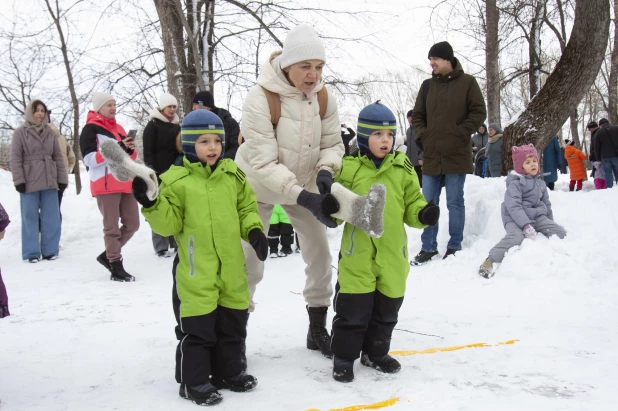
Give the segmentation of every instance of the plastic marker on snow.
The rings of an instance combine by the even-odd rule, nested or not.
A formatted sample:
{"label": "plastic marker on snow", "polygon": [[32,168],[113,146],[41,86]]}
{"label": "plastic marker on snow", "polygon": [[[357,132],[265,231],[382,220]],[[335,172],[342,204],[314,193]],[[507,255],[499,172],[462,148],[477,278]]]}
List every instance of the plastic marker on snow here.
{"label": "plastic marker on snow", "polygon": [[[393,398],[377,403],[365,405],[358,405],[346,407],[344,408],[330,409],[327,411],[356,411],[378,409],[388,407],[396,404],[401,401],[400,398]],[[305,411],[319,411],[321,410],[315,409],[309,409]]]}
{"label": "plastic marker on snow", "polygon": [[441,352],[445,352],[461,350],[467,348],[474,348],[489,347],[507,345],[512,345],[520,340],[509,340],[504,342],[500,342],[496,344],[478,343],[450,347],[436,348],[430,348],[423,350],[419,351],[415,350],[401,351],[395,351],[389,352],[389,355],[396,356],[408,356],[422,354],[429,354]]}

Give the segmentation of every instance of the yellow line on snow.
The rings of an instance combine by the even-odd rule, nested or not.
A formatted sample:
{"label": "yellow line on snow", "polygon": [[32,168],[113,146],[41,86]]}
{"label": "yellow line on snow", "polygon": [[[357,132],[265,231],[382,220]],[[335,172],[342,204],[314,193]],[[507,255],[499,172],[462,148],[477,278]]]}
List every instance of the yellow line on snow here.
{"label": "yellow line on snow", "polygon": [[[388,407],[400,402],[400,398],[393,398],[377,403],[365,405],[359,405],[351,406],[343,408],[331,409],[327,411],[354,411],[367,410],[378,409]],[[321,410],[315,409],[309,409],[305,411],[319,411]]]}
{"label": "yellow line on snow", "polygon": [[467,348],[476,348],[497,346],[506,345],[512,345],[520,340],[509,340],[504,342],[500,342],[496,344],[478,343],[449,347],[437,348],[430,348],[423,350],[419,351],[415,350],[401,351],[393,351],[388,354],[396,356],[407,356],[423,354],[429,354],[441,352],[447,352],[459,350]]}

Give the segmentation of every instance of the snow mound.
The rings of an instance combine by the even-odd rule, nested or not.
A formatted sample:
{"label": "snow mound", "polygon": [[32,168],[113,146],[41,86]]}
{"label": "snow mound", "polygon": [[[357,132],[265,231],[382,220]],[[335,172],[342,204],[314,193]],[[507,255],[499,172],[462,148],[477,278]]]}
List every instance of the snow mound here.
{"label": "snow mound", "polygon": [[[392,403],[386,410],[611,410],[617,399],[613,382],[618,380],[615,315],[618,310],[618,255],[616,248],[618,188],[590,192],[591,180],[582,192],[567,192],[568,176],[562,176],[550,196],[556,221],[567,229],[566,239],[538,237],[511,251],[490,281],[479,277],[476,271],[493,245],[505,234],[499,212],[505,188],[503,178],[485,180],[469,176],[466,183],[466,221],[464,249],[455,256],[410,269],[405,299],[391,345],[393,351],[418,351],[424,354],[397,356],[403,369],[396,375],[385,375],[356,363],[356,381],[340,385],[331,378],[331,361],[304,347],[308,321],[302,291],[305,280],[303,258],[298,254],[266,261],[266,273],[255,297],[257,306],[249,321],[247,348],[249,371],[260,380],[257,389],[249,393],[222,392],[224,399],[217,410],[318,410],[339,409],[360,404]],[[149,226],[143,221],[139,233],[124,247],[125,268],[138,279],[135,283],[115,283],[94,259],[103,249],[102,222],[95,200],[89,195],[87,176],[81,169],[85,186],[81,195],[77,196],[71,183],[61,206],[64,217],[60,259],[32,264],[21,262],[19,198],[8,172],[0,171],[0,200],[13,220],[0,244],[0,267],[9,292],[11,316],[0,321],[0,397],[3,411],[30,410],[195,410],[197,406],[179,398],[174,375],[175,323],[171,307],[171,259],[158,259],[152,250]],[[439,248],[444,253],[448,239],[448,212],[443,191]],[[342,227],[328,231],[334,267],[337,261]],[[409,255],[420,251],[420,230],[409,228]],[[458,346],[484,347],[450,350]],[[516,345],[499,343],[518,339]]]}

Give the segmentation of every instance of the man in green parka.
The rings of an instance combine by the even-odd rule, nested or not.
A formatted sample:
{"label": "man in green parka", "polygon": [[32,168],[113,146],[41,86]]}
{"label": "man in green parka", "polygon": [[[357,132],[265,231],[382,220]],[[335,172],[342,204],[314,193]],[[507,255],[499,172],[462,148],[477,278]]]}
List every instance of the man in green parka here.
{"label": "man in green parka", "polygon": [[258,212],[256,198],[242,171],[229,159],[221,159],[225,138],[223,123],[216,115],[206,110],[196,110],[185,116],[181,129],[184,157],[182,166],[173,166],[161,176],[162,183],[158,197],[153,201],[146,196],[146,183],[140,177],[133,180],[133,189],[136,199],[143,206],[142,212],[153,231],[162,236],[174,236],[179,249],[173,264],[173,309],[177,321],[176,334],[179,341],[176,357],[176,379],[180,385],[180,396],[201,405],[211,405],[220,402],[222,398],[217,389],[226,388],[235,391],[249,391],[257,385],[257,379],[243,372],[241,364],[242,349],[244,345],[249,302],[249,291],[241,238],[252,245],[259,259],[265,261],[268,250],[268,244]]}
{"label": "man in green parka", "polygon": [[[475,77],[465,74],[460,63],[455,57],[451,45],[447,42],[441,42],[432,46],[428,55],[433,72],[432,78],[424,81],[418,93],[413,111],[412,124],[417,137],[424,149],[422,189],[425,198],[439,204],[441,189],[445,186],[449,216],[449,230],[450,238],[444,258],[454,254],[461,249],[465,220],[464,185],[467,174],[471,174],[474,170],[471,148],[471,136],[480,126],[486,118],[485,100]],[[422,243],[421,252],[412,260],[411,265],[420,265],[429,261],[438,254],[437,234],[439,226],[425,228],[421,237]]]}
{"label": "man in green parka", "polygon": [[345,224],[342,240],[334,306],[336,314],[333,320],[331,346],[334,355],[333,378],[341,382],[353,381],[353,362],[361,355],[361,363],[387,373],[399,372],[400,366],[396,360],[388,355],[391,337],[404,296],[406,281],[409,270],[407,238],[404,223],[412,227],[421,228],[438,223],[439,207],[426,201],[420,190],[417,174],[405,153],[393,152],[396,132],[396,120],[394,114],[385,106],[377,102],[366,107],[359,113],[357,139],[361,155],[357,158],[345,157],[335,180],[358,195],[365,196],[373,184],[383,184],[386,188],[386,199],[384,213],[384,232],[380,238],[373,238],[363,231],[349,223]]}

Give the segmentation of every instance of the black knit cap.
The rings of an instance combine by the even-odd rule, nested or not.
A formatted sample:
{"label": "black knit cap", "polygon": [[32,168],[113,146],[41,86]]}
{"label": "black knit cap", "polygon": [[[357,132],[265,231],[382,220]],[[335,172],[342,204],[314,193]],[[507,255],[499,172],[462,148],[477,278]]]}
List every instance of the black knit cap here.
{"label": "black knit cap", "polygon": [[212,93],[208,91],[198,91],[194,96],[192,100],[193,105],[194,104],[199,104],[200,100],[201,101],[203,106],[205,107],[212,108],[216,108],[214,101],[214,97]]}
{"label": "black knit cap", "polygon": [[599,126],[603,126],[601,125],[607,124],[609,123],[608,119],[604,118],[601,118],[599,121]]}
{"label": "black knit cap", "polygon": [[413,113],[413,110],[409,110],[407,113],[407,116],[405,117],[412,117]]}
{"label": "black knit cap", "polygon": [[448,42],[444,41],[435,44],[431,47],[428,54],[428,58],[433,57],[437,57],[449,61],[454,65],[454,54],[452,46]]}
{"label": "black knit cap", "polygon": [[587,125],[587,129],[596,128],[598,128],[598,124],[594,121],[590,121]]}

